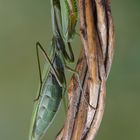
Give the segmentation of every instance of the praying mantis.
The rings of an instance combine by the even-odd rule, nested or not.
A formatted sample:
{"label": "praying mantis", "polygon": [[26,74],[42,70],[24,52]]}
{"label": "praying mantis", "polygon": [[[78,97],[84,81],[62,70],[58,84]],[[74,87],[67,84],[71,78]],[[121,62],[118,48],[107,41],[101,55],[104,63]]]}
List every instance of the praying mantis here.
{"label": "praying mantis", "polygon": [[[58,109],[62,98],[64,98],[64,95],[66,91],[66,81],[64,71],[64,63],[62,62],[63,60],[60,55],[61,55],[59,48],[60,43],[63,43],[57,38],[53,37],[51,46],[52,50],[51,52],[52,54],[51,58],[49,58],[43,48],[39,42],[36,43],[37,51],[37,55],[38,53],[39,48],[40,48],[44,55],[46,59],[49,63],[49,65],[45,64],[46,66],[46,72],[44,77],[42,78],[41,76],[40,79],[41,85],[39,89],[39,94],[35,102],[34,112],[33,113],[32,122],[30,130],[30,140],[39,140],[44,134],[51,123]],[[39,68],[40,70],[40,66],[39,64]]]}
{"label": "praying mantis", "polygon": [[[75,30],[74,28],[76,24],[76,21],[74,17],[73,19],[73,14],[77,14],[75,12],[71,12],[75,9],[69,6],[73,6],[75,1],[64,1],[68,3],[63,4],[63,0],[53,0],[51,1],[52,7],[52,18],[53,36],[51,44],[51,52],[49,57],[46,52],[40,43],[38,41],[36,44],[37,57],[39,70],[40,80],[40,84],[38,95],[35,101],[34,109],[33,112],[32,119],[29,136],[29,140],[40,140],[46,132],[58,110],[62,97],[63,99],[66,110],[66,105],[64,95],[65,97],[66,90],[67,88],[65,75],[64,71],[66,67],[68,69],[70,70],[77,75],[78,80],[80,85],[79,77],[78,77],[77,73],[66,65],[66,61],[69,62],[74,62],[74,55],[71,46],[69,42],[70,38],[72,38],[73,35]],[[40,63],[39,54],[39,50],[42,52],[48,64],[45,64],[44,76],[42,76]],[[61,13],[67,12],[63,8],[67,8],[69,7],[69,11],[71,14],[70,19],[65,19],[64,14]],[[65,40],[68,45],[69,52],[69,56],[65,48],[65,44],[64,42]],[[66,21],[69,20],[69,22],[62,23],[66,20]],[[60,11],[60,6],[63,7]],[[61,17],[62,15],[62,19],[61,21]],[[61,27],[62,24],[62,29]]]}

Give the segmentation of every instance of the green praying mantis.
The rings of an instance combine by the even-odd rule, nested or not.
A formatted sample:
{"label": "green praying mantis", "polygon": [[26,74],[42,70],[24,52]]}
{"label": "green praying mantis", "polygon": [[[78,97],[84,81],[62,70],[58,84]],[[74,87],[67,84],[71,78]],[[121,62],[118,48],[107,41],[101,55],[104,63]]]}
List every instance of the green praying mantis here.
{"label": "green praying mantis", "polygon": [[[77,75],[77,76],[79,83],[80,87],[81,86],[79,78],[76,72],[68,67],[66,64],[66,60],[68,62],[74,62],[74,57],[71,46],[69,42],[72,38],[75,32],[76,20],[77,13],[76,10],[76,1],[74,0],[53,0],[51,1],[52,9],[52,18],[53,36],[51,44],[51,52],[49,57],[39,42],[36,43],[37,57],[39,70],[40,80],[41,86],[40,84],[39,92],[37,98],[35,102],[31,125],[30,129],[29,140],[40,140],[47,130],[51,123],[59,107],[62,97],[64,102],[65,107],[66,109],[66,105],[65,101],[64,96],[66,92],[66,80],[64,71],[65,69],[66,68],[70,70]],[[46,62],[44,69],[44,76],[42,76],[39,55],[39,51],[40,49],[48,63],[48,65]],[[65,48],[65,45],[64,40],[67,44],[68,42],[69,56]],[[68,12],[66,17],[64,17],[64,13],[65,13]]]}
{"label": "green praying mantis", "polygon": [[[46,59],[49,63],[49,65],[45,64],[46,70],[45,75],[42,79],[42,77],[40,73],[40,79],[41,85],[39,89],[39,94],[35,102],[34,110],[32,120],[32,124],[31,124],[29,140],[39,140],[44,134],[51,123],[58,109],[62,98],[64,99],[64,95],[66,91],[66,81],[64,71],[65,63],[63,62],[63,58],[59,48],[60,46],[58,45],[65,45],[61,42],[60,38],[53,37],[51,45],[52,50],[51,51],[51,55],[52,56],[48,57],[45,51],[39,42],[38,41],[36,45],[37,51],[37,55],[40,48]],[[40,65],[39,63],[39,68],[40,70]],[[39,70],[40,71],[41,74],[41,71]]]}

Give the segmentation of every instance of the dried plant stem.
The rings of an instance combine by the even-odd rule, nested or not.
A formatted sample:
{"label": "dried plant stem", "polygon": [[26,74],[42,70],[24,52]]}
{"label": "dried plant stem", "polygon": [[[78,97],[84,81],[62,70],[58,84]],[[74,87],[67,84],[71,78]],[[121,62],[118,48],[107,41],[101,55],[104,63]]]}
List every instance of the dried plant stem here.
{"label": "dried plant stem", "polygon": [[[93,107],[97,109],[98,110],[94,110],[89,107],[89,109],[87,115],[87,120],[84,131],[83,136],[84,134],[83,138],[89,140],[93,138],[94,138],[96,133],[92,133],[95,132],[97,132],[98,129],[101,121],[104,108],[104,104],[101,112],[98,107],[102,106],[98,103],[101,103],[100,100],[102,96],[101,95],[101,84],[102,80],[105,80],[105,71],[103,61],[103,56],[101,52],[101,48],[97,35],[97,30],[95,26],[96,20],[95,22],[94,13],[94,9],[93,4],[91,0],[79,0],[80,18],[81,24],[80,28],[82,41],[84,45],[84,48],[86,56],[88,66],[89,78],[88,82],[89,94],[89,102]],[[91,126],[94,126],[94,131],[90,132],[89,130],[91,130]],[[104,88],[104,92],[105,94],[105,90]],[[98,118],[95,117],[98,116]],[[99,114],[101,115],[96,115]]]}
{"label": "dried plant stem", "polygon": [[106,88],[106,81],[111,67],[114,51],[114,33],[113,22],[111,14],[110,5],[109,0],[78,0],[80,20],[80,34],[83,47],[82,51],[77,64],[76,70],[79,74],[82,85],[83,91],[81,92],[76,79],[75,76],[73,76],[69,85],[69,91],[68,89],[69,97],[69,108],[67,113],[66,120],[65,124],[62,130],[59,134],[56,139],[59,140],[93,140],[95,137],[99,128],[103,115],[105,106]]}

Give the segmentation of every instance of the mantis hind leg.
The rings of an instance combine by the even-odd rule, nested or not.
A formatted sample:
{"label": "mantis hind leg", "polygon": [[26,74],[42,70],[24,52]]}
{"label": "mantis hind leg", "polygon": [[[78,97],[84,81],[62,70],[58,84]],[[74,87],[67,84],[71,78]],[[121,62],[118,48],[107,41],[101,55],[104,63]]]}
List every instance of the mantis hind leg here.
{"label": "mantis hind leg", "polygon": [[49,57],[46,52],[42,46],[38,41],[36,44],[36,48],[37,60],[39,72],[40,84],[39,93],[37,97],[34,101],[37,101],[39,99],[41,91],[43,81],[42,76],[41,68],[39,54],[39,48],[41,50],[45,57],[45,58],[48,62],[49,63],[54,75],[55,76],[58,83],[62,88],[62,83],[60,79],[59,80],[59,75],[55,69],[52,62],[51,61]]}
{"label": "mantis hind leg", "polygon": [[[82,86],[78,72],[72,69],[68,66],[67,65],[65,66],[67,69],[68,70],[76,75],[79,87],[82,93],[83,91],[83,90]],[[83,97],[85,101],[92,109],[96,110],[96,108],[91,105],[87,100],[85,96],[85,94]]]}
{"label": "mantis hind leg", "polygon": [[40,61],[39,54],[39,50],[37,46],[37,42],[36,44],[36,48],[37,62],[38,66],[39,76],[40,82],[39,93],[35,99],[33,100],[36,101],[39,99],[41,91],[43,80],[42,79],[42,75]]}

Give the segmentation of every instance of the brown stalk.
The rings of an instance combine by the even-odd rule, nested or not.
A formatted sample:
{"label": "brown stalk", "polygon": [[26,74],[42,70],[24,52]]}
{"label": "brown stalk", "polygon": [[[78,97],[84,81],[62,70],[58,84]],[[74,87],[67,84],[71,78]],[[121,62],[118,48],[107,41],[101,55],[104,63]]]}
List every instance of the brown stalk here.
{"label": "brown stalk", "polygon": [[[95,133],[90,134],[90,136],[88,134],[89,129],[94,121],[95,117],[94,115],[97,115],[99,110],[98,107],[99,100],[100,98],[101,80],[104,79],[105,75],[105,74],[102,55],[101,52],[101,46],[100,46],[97,32],[96,25],[96,21],[94,13],[95,9],[95,5],[93,8],[94,3],[90,0],[79,0],[80,17],[81,25],[81,36],[84,47],[85,52],[87,61],[88,67],[89,76],[90,80],[88,80],[89,94],[89,98],[90,98],[89,102],[93,107],[97,109],[98,110],[94,110],[90,108],[89,109],[87,115],[87,120],[83,134],[84,135],[83,138],[86,139],[90,139],[91,136],[92,137],[94,137]],[[101,120],[102,116],[103,115],[98,116],[100,117],[99,120]],[[97,127],[95,126],[96,131],[98,130],[98,126]],[[99,126],[99,123],[97,123],[98,124]]]}
{"label": "brown stalk", "polygon": [[81,92],[76,79],[74,75],[70,82],[68,91],[69,95],[69,106],[64,127],[57,137],[56,140],[93,140],[95,137],[99,128],[103,115],[105,106],[106,86],[106,80],[110,70],[114,52],[114,33],[113,22],[111,14],[110,5],[109,0],[78,0],[80,20],[80,34],[82,43],[84,47],[78,61],[77,65],[76,70],[79,74],[82,85],[83,91]]}

